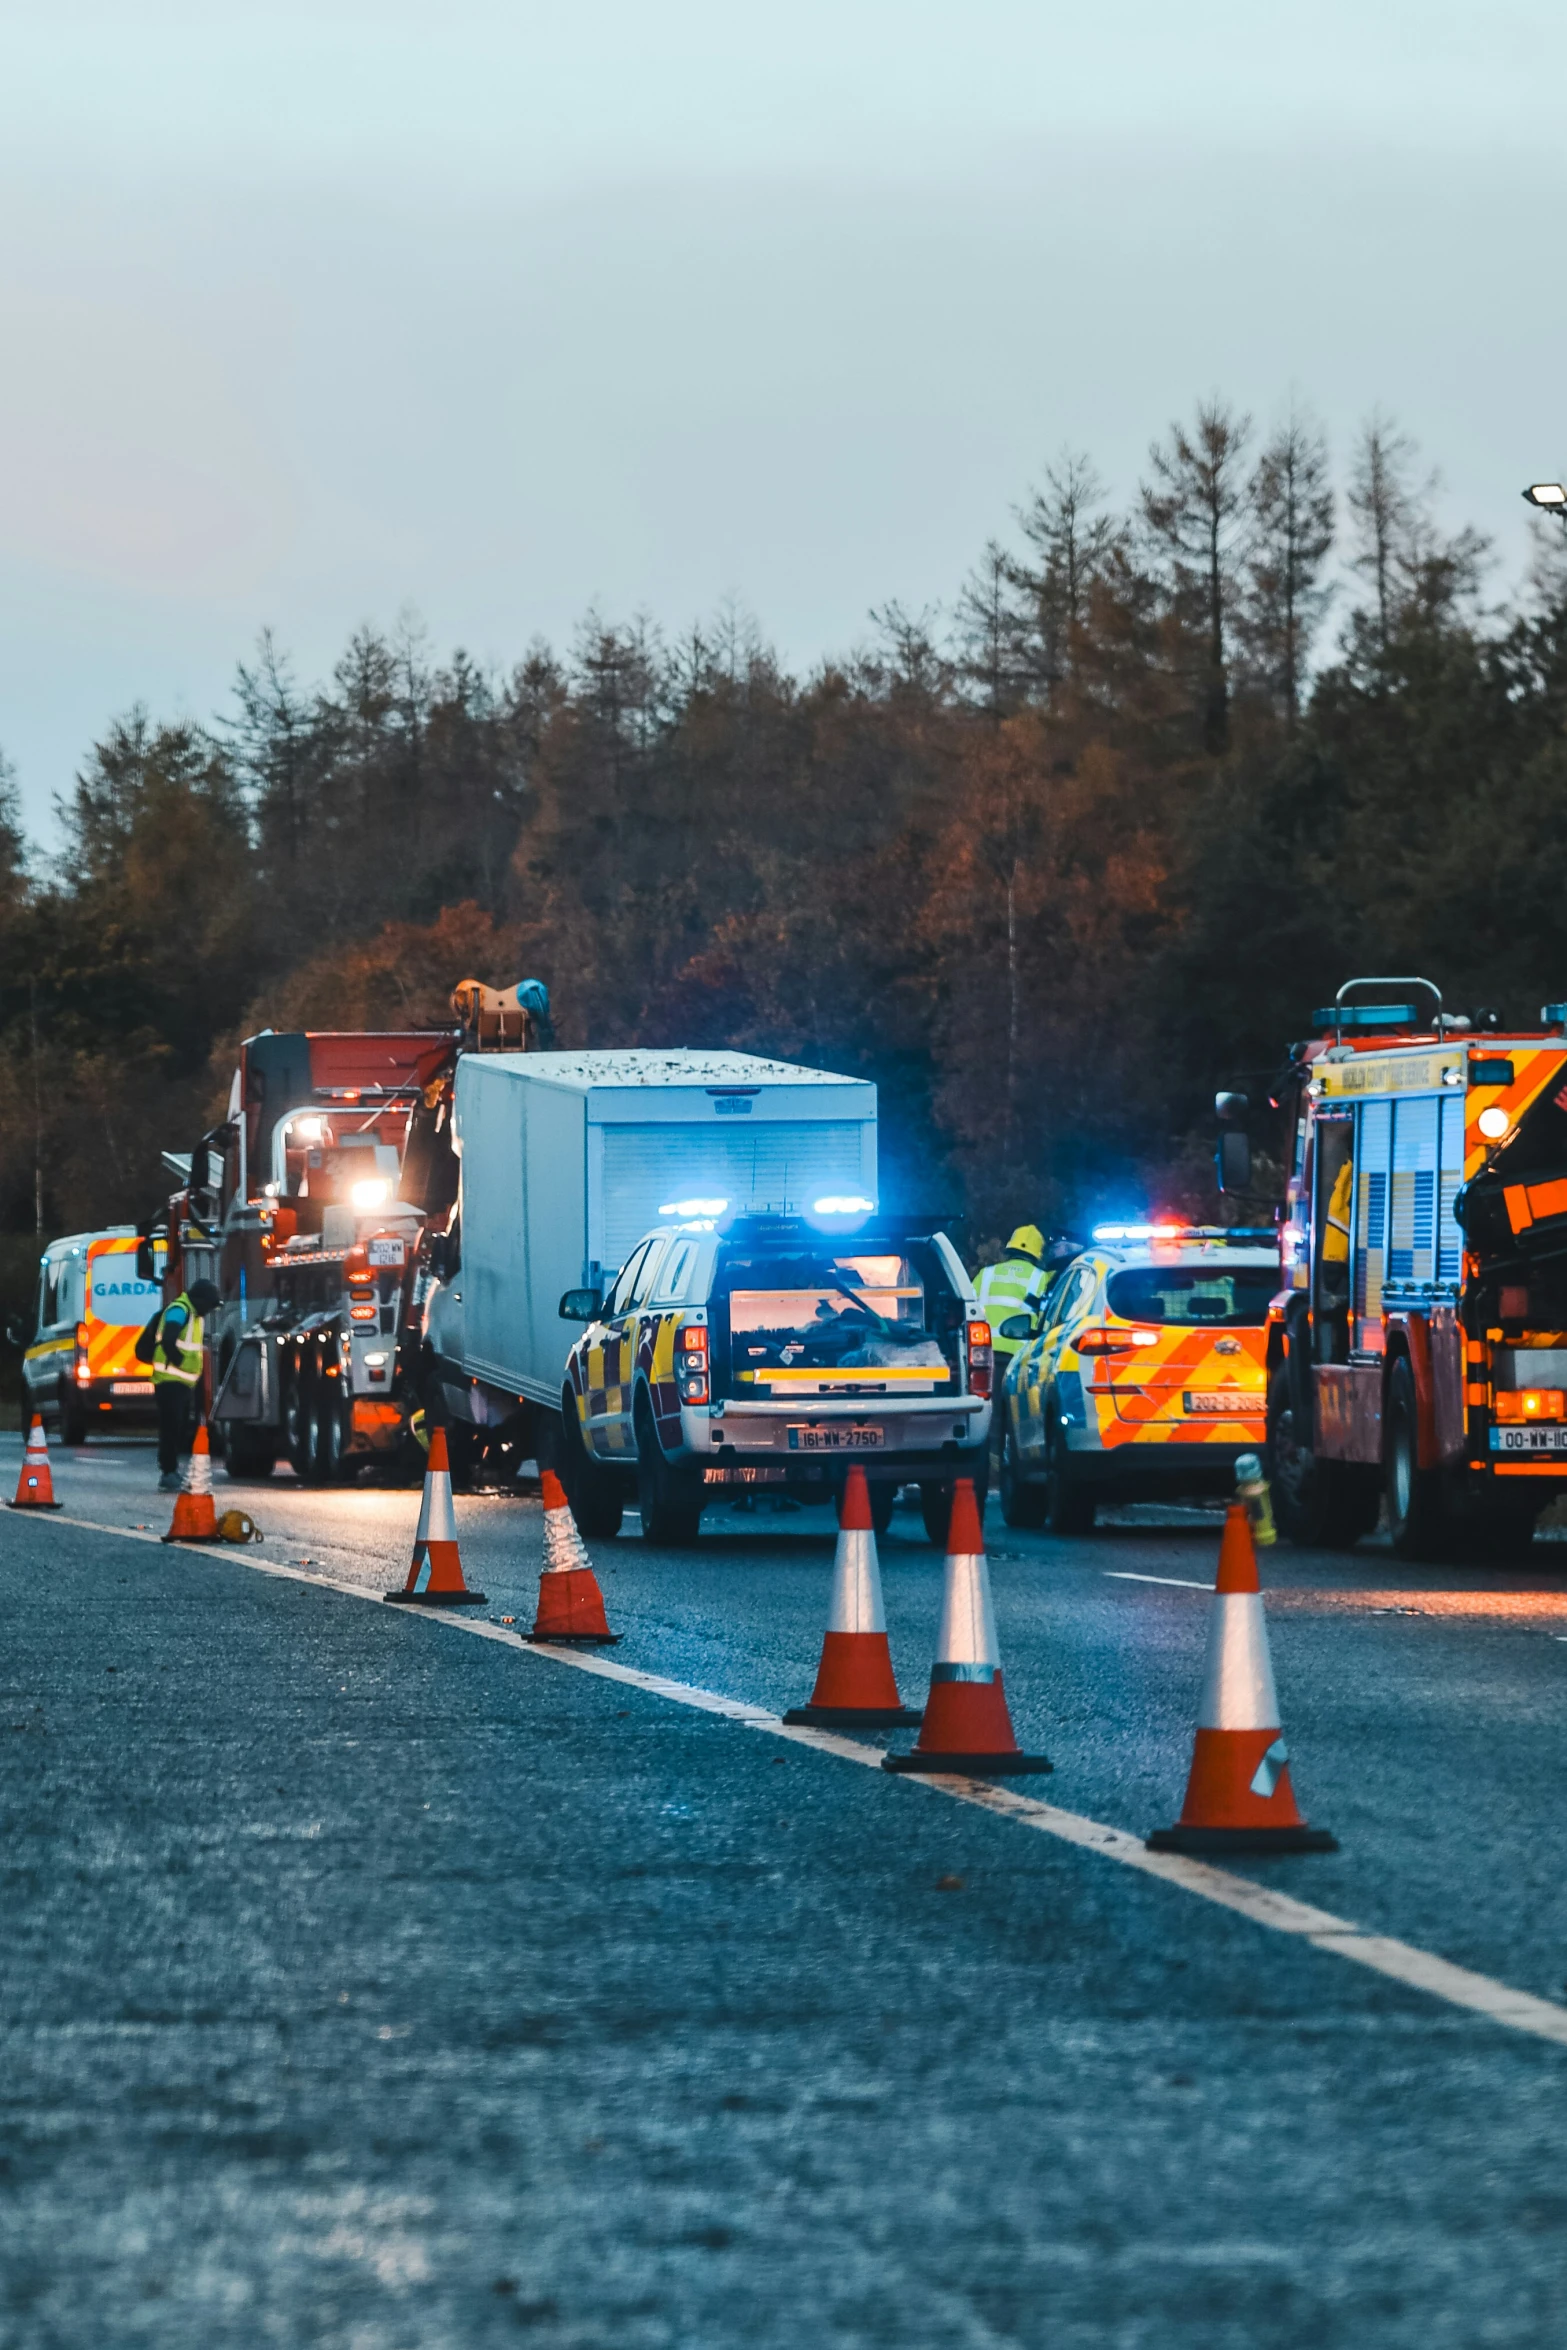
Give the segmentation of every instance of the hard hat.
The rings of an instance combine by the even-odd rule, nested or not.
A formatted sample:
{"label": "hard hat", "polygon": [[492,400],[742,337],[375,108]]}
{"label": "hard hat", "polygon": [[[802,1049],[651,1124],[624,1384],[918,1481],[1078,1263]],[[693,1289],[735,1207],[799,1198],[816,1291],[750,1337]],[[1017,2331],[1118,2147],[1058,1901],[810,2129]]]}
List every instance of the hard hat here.
{"label": "hard hat", "polygon": [[1037,1262],[1043,1252],[1044,1238],[1039,1228],[1031,1224],[1016,1228],[1007,1243],[1009,1253],[1025,1255]]}

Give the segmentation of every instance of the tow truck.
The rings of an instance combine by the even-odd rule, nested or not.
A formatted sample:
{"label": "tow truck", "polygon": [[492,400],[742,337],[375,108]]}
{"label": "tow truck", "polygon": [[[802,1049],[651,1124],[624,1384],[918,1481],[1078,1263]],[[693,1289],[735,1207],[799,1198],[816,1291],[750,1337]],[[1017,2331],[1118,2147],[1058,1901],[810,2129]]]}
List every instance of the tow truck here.
{"label": "tow truck", "polygon": [[428,1376],[422,1314],[459,1192],[451,1116],[456,1066],[463,1052],[530,1051],[550,1037],[547,990],[536,980],[500,992],[467,980],[453,991],[454,1028],[384,1032],[262,1032],[241,1044],[225,1119],[185,1154],[164,1154],[178,1185],[159,1224],[142,1228],[137,1262],[149,1280],[163,1243],[162,1294],[166,1302],[199,1277],[215,1282],[222,1302],[207,1318],[206,1393],[214,1442],[233,1477],[267,1477],[284,1454],[307,1482],[333,1480],[374,1462],[408,1471],[421,1465],[418,1438]]}
{"label": "tow truck", "polygon": [[[1543,1006],[1539,1026],[1510,1029],[1448,1013],[1436,983],[1418,978],[1353,978],[1313,1020],[1319,1034],[1293,1046],[1272,1100],[1289,1120],[1288,1176],[1281,1225],[1281,1288],[1268,1313],[1267,1439],[1278,1525],[1296,1543],[1347,1548],[1385,1517],[1396,1554],[1426,1560],[1468,1545],[1484,1556],[1513,1556],[1530,1544],[1543,1506],[1567,1493],[1567,1003]],[[1220,1094],[1220,1188],[1246,1193],[1251,1183],[1247,1096]]]}

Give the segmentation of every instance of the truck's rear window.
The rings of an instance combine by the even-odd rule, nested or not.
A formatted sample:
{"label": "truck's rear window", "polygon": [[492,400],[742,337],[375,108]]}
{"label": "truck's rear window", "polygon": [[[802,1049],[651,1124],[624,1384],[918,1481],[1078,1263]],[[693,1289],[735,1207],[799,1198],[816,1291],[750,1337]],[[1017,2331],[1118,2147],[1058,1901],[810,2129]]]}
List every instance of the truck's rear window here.
{"label": "truck's rear window", "polygon": [[908,1257],[896,1253],[846,1253],[730,1260],[728,1308],[732,1357],[736,1371],[782,1368],[809,1368],[945,1362],[939,1344],[927,1334],[924,1285]]}
{"label": "truck's rear window", "polygon": [[1162,1326],[1259,1326],[1265,1321],[1269,1302],[1280,1284],[1274,1267],[1151,1266],[1112,1273],[1105,1288],[1108,1310],[1129,1321]]}

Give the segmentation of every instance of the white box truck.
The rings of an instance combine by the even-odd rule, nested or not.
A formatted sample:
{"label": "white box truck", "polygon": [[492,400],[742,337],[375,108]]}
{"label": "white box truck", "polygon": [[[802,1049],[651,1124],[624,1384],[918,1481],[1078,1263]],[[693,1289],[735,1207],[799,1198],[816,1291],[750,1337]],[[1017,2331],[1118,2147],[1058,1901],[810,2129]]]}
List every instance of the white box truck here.
{"label": "white box truck", "polygon": [[424,1310],[427,1361],[452,1421],[493,1430],[516,1425],[519,1448],[534,1450],[531,1406],[558,1411],[566,1362],[575,1333],[558,1311],[566,1290],[605,1287],[642,1237],[672,1213],[697,1218],[747,1212],[809,1213],[823,1197],[877,1198],[877,1093],[869,1082],[731,1051],[629,1049],[618,1051],[466,1054],[456,1068],[454,1139],[460,1166],[459,1208],[450,1240],[439,1247]]}

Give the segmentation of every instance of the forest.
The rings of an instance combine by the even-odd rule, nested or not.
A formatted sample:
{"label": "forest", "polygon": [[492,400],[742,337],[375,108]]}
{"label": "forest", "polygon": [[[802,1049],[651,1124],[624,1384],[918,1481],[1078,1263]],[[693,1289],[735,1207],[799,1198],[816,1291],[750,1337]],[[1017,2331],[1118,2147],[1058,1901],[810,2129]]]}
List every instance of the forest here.
{"label": "forest", "polygon": [[23,1305],[41,1239],[145,1214],[168,1188],[159,1161],[223,1111],[235,1040],[259,1027],[445,1025],[455,979],[546,978],[562,1044],[734,1045],[872,1078],[881,1086],[886,1198],[958,1214],[971,1259],[1024,1215],[1057,1229],[1146,1208],[1216,1214],[1210,1163],[1215,1085],[1266,1086],[1287,1045],[1351,973],[1429,973],[1455,1008],[1527,1020],[1567,990],[1567,538],[1542,523],[1531,577],[1498,602],[1485,537],[1439,527],[1437,489],[1407,435],[1374,415],[1335,475],[1321,430],[1298,410],[1266,432],[1215,398],[1154,441],[1136,499],[1116,511],[1085,455],[1051,464],[941,612],[878,607],[858,648],[792,676],[743,613],[669,637],[649,618],[586,617],[567,652],[535,642],[507,675],[432,655],[417,622],[356,631],[326,683],[305,683],[271,632],[237,667],[231,703],[202,726],[130,710],[85,752],[45,869],[21,831],[14,777],[0,772],[0,1304]]}

